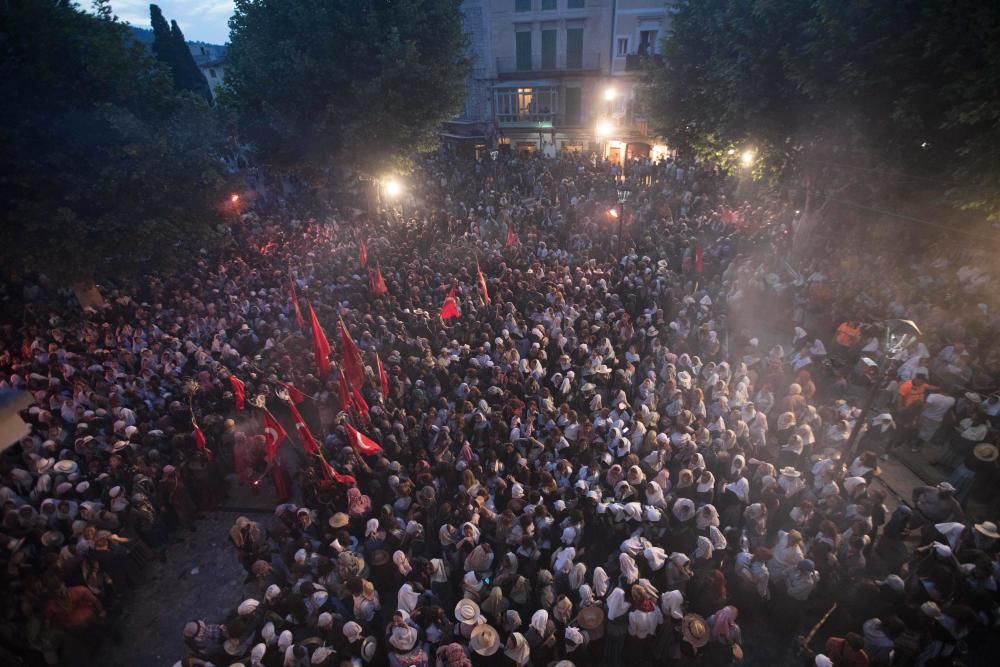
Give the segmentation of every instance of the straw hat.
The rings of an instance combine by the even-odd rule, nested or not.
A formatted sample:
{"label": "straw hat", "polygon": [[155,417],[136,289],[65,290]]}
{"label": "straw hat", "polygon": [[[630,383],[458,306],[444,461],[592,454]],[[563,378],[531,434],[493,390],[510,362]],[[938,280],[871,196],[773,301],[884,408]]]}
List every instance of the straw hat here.
{"label": "straw hat", "polygon": [[349,518],[347,514],[342,512],[338,512],[331,516],[328,522],[332,528],[340,528],[348,525],[349,521]]}
{"label": "straw hat", "polygon": [[455,618],[461,623],[467,625],[471,625],[475,624],[480,616],[480,609],[477,603],[469,599],[463,599],[457,603],[455,610]]}
{"label": "straw hat", "polygon": [[797,478],[801,476],[800,472],[794,468],[790,466],[785,466],[780,471],[780,475],[788,477]]}
{"label": "straw hat", "polygon": [[70,474],[78,472],[78,465],[75,461],[69,460],[60,460],[54,464],[53,468],[57,473],[66,474]]}
{"label": "straw hat", "polygon": [[975,530],[988,537],[995,539],[1000,539],[1000,533],[995,522],[985,521],[984,522],[975,524],[974,525]]}
{"label": "straw hat", "polygon": [[361,650],[362,659],[366,662],[370,662],[375,656],[377,648],[377,644],[375,639],[372,635],[363,639]]}
{"label": "straw hat", "polygon": [[708,626],[704,618],[698,614],[690,613],[684,616],[681,622],[681,629],[684,640],[696,648],[700,648],[707,644],[709,637],[709,631]]}
{"label": "straw hat", "polygon": [[997,460],[1000,455],[1000,450],[994,445],[987,443],[981,443],[974,446],[973,453],[978,460],[989,463]]}
{"label": "straw hat", "polygon": [[480,624],[474,629],[471,634],[469,645],[475,653],[484,656],[489,656],[495,654],[499,647],[499,637],[497,632],[490,624]]}
{"label": "straw hat", "polygon": [[600,607],[592,606],[582,608],[577,617],[577,622],[580,628],[590,631],[602,627],[604,620],[604,612]]}

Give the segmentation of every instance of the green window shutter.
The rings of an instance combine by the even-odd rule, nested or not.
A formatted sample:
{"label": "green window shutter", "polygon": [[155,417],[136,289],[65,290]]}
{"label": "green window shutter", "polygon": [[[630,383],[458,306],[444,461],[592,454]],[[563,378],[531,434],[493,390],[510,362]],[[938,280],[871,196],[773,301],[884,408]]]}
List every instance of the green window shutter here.
{"label": "green window shutter", "polygon": [[532,33],[528,31],[516,32],[516,66],[517,70],[524,71],[532,69]]}
{"label": "green window shutter", "polygon": [[581,122],[582,96],[582,88],[565,88],[565,121],[566,125],[579,125]]}
{"label": "green window shutter", "polygon": [[572,28],[566,30],[566,69],[581,69],[583,62],[583,28]]}
{"label": "green window shutter", "polygon": [[551,30],[542,30],[541,36],[542,40],[541,46],[542,66],[543,69],[556,69],[556,59],[557,49],[556,45],[557,31],[553,29]]}

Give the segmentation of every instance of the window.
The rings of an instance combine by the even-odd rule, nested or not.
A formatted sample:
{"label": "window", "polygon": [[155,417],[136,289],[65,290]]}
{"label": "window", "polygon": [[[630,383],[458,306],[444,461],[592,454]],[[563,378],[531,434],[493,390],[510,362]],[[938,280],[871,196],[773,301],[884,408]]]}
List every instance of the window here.
{"label": "window", "polygon": [[217,78],[217,75],[215,70],[211,68],[209,70],[210,77],[213,78]]}
{"label": "window", "polygon": [[529,31],[516,32],[516,69],[519,71],[528,71],[532,69],[532,33]]}
{"label": "window", "polygon": [[629,41],[627,37],[617,37],[616,55],[619,57],[623,57],[628,55],[628,41]]}
{"label": "window", "polygon": [[541,49],[542,65],[542,69],[556,69],[557,65],[556,63],[557,45],[556,47],[557,31],[554,29],[545,29],[541,31],[542,40]]}
{"label": "window", "polygon": [[566,97],[565,102],[565,121],[566,125],[578,125],[581,123],[582,95],[582,88],[566,88],[565,93]]}
{"label": "window", "polygon": [[653,55],[656,51],[656,43],[658,32],[657,30],[642,30],[640,33],[638,55]]}
{"label": "window", "polygon": [[532,0],[515,0],[515,12],[526,12],[531,11]]}
{"label": "window", "polygon": [[557,0],[542,0],[541,5],[541,10],[557,10]]}
{"label": "window", "polygon": [[568,28],[566,32],[566,69],[581,69],[583,65],[583,28]]}
{"label": "window", "polygon": [[567,5],[567,9],[580,9],[584,8],[584,0],[568,0]]}
{"label": "window", "polygon": [[554,114],[557,109],[558,93],[555,88],[543,87],[539,88],[525,88],[499,89],[495,91],[495,109],[498,122],[503,123],[521,123],[526,122],[551,124]]}
{"label": "window", "polygon": [[199,47],[200,49],[201,55],[207,55],[207,51],[205,47]]}

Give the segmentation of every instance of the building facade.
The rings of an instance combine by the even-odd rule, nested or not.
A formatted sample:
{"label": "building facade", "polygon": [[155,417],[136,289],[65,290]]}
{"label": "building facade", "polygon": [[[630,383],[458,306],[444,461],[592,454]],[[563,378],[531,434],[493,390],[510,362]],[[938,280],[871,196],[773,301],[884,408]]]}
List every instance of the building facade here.
{"label": "building facade", "polygon": [[188,46],[195,61],[209,85],[214,100],[217,96],[217,89],[222,83],[224,79],[226,51],[227,47],[223,45],[216,45],[199,42],[187,42]]}
{"label": "building facade", "polygon": [[552,156],[561,151],[595,151],[616,162],[632,156],[643,156],[666,150],[649,132],[648,124],[636,104],[636,85],[644,56],[655,59],[669,19],[668,2],[649,0],[465,0],[462,4],[473,66],[467,87],[468,92],[464,112],[444,128],[444,138],[469,150],[484,151],[496,147],[519,152],[540,152]]}

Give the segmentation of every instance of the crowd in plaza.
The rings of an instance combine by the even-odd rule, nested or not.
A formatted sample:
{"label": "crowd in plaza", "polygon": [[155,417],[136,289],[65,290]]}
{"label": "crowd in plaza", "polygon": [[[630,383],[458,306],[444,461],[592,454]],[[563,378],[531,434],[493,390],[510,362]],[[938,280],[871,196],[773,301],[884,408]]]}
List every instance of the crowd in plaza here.
{"label": "crowd in plaza", "polygon": [[[403,201],[300,220],[248,210],[232,226],[233,244],[221,254],[193,258],[187,272],[105,289],[105,305],[83,309],[46,287],[26,288],[21,319],[0,329],[0,387],[30,391],[35,403],[23,413],[32,433],[2,454],[0,560],[5,568],[0,645],[5,664],[88,664],[100,639],[115,637],[114,609],[146,563],[162,557],[172,537],[224,502],[229,483],[274,486],[281,502],[270,517],[239,517],[228,535],[232,551],[247,573],[228,618],[195,618],[184,624],[182,666],[439,665],[595,666],[753,663],[741,624],[765,624],[792,643],[832,608],[829,624],[801,651],[803,664],[827,666],[978,664],[997,646],[1000,539],[997,516],[1000,349],[992,343],[1000,311],[988,255],[893,252],[890,245],[838,239],[836,245],[789,260],[794,210],[771,200],[736,205],[732,179],[709,164],[638,161],[623,168],[583,156],[487,158],[475,163],[443,152],[421,159]],[[888,503],[879,466],[917,447],[931,451],[948,481],[916,489],[900,503]],[[889,319],[917,321],[922,335],[896,349],[884,345]],[[334,346],[327,372],[310,324],[310,309]],[[345,393],[345,377],[359,364],[365,380]],[[265,417],[286,431],[278,442],[264,430]],[[625,186],[631,194],[617,216],[609,214]],[[458,316],[441,318],[452,293]],[[374,271],[383,276],[386,293],[376,294]]]}

